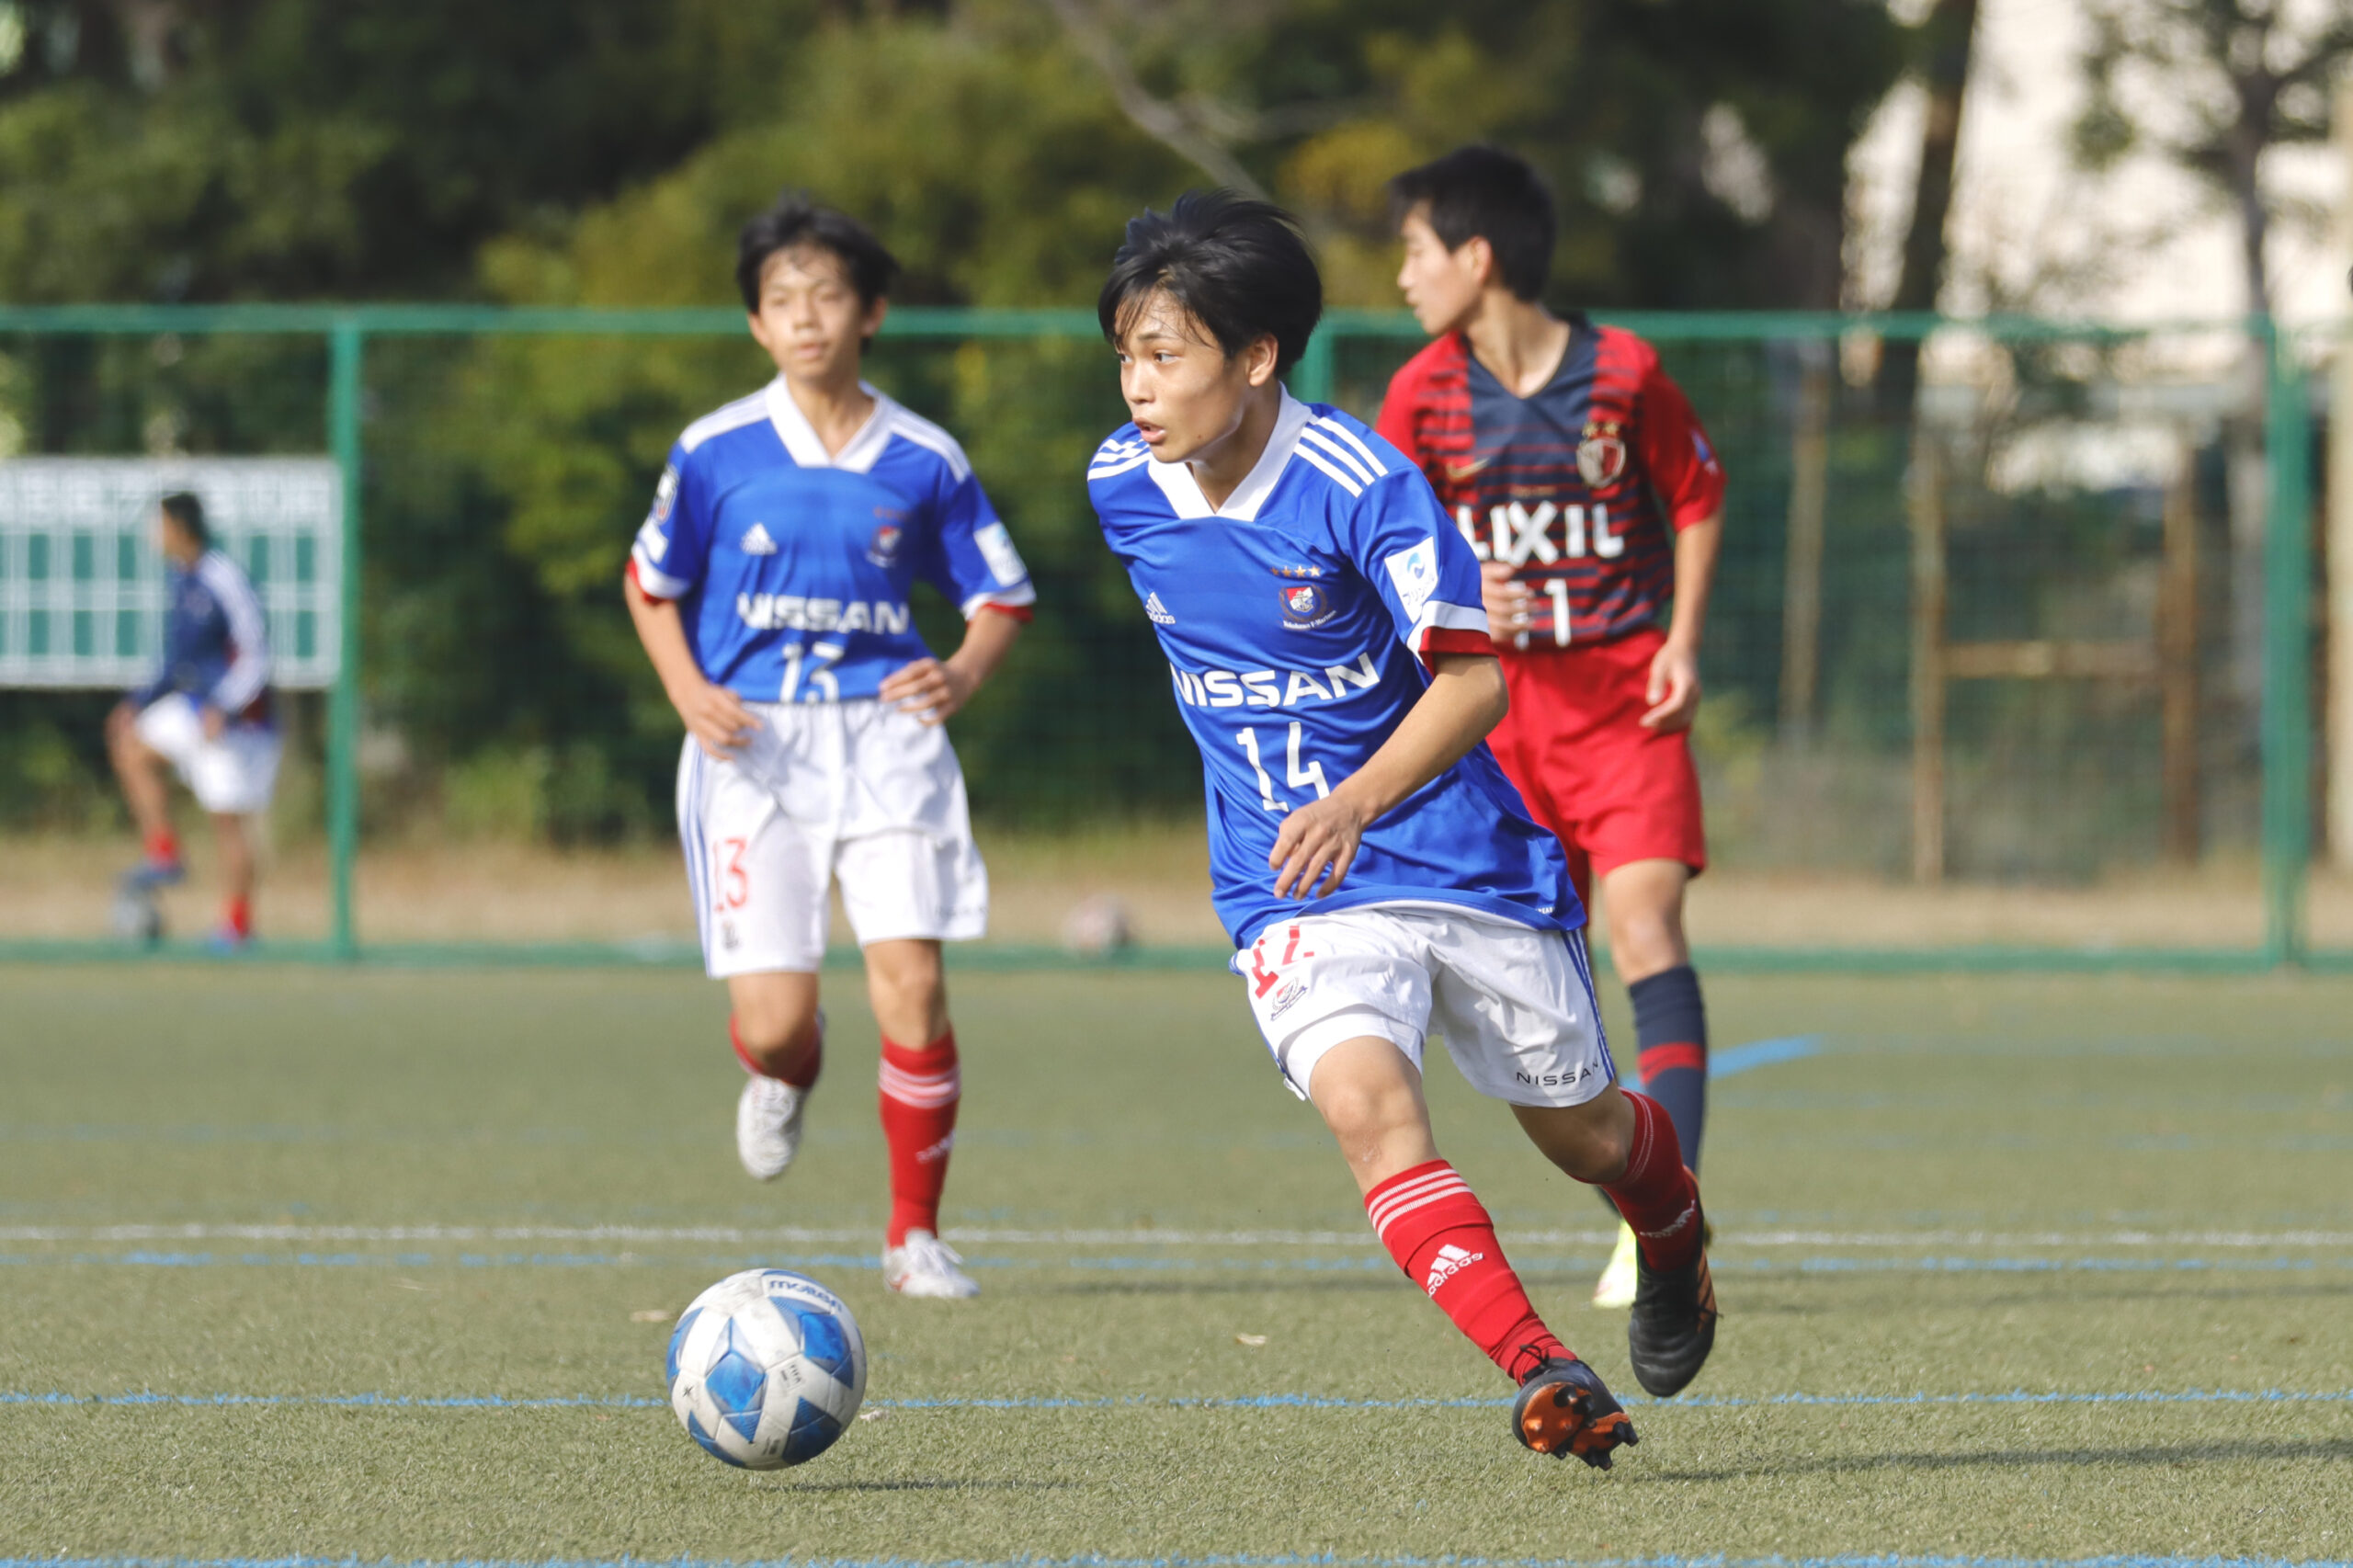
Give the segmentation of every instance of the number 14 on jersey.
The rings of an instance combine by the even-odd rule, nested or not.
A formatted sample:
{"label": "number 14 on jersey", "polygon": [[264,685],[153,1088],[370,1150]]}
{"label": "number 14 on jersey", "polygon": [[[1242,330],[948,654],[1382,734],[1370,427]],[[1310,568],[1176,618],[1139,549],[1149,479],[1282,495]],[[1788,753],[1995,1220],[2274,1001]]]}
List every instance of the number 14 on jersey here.
{"label": "number 14 on jersey", "polygon": [[[1295,790],[1313,787],[1318,799],[1329,796],[1330,790],[1321,762],[1302,762],[1302,722],[1293,721],[1289,727],[1287,751],[1287,785]],[[1263,808],[1269,812],[1286,812],[1291,809],[1290,803],[1275,797],[1273,782],[1262,760],[1257,730],[1245,727],[1235,738],[1248,759],[1258,785]]]}

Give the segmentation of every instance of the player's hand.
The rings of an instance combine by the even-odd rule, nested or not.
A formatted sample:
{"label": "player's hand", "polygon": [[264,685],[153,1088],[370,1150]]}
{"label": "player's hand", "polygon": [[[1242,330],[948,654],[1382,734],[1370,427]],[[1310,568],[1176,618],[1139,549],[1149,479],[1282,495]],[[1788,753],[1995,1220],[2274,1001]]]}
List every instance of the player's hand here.
{"label": "player's hand", "polygon": [[718,761],[732,760],[733,754],[748,744],[753,733],[760,723],[736,693],[722,685],[706,682],[697,690],[672,700],[687,728],[708,756]]}
{"label": "player's hand", "polygon": [[1322,898],[1338,888],[1358,853],[1365,824],[1361,813],[1347,796],[1336,793],[1292,811],[1283,821],[1267,863],[1278,872],[1273,892],[1279,897]]}
{"label": "player's hand", "polygon": [[206,703],[200,707],[200,722],[203,733],[208,741],[218,742],[225,731],[227,721],[225,713],[218,708]]}
{"label": "player's hand", "polygon": [[1526,583],[1514,580],[1514,568],[1506,562],[1488,561],[1481,563],[1483,604],[1487,615],[1491,640],[1502,646],[1522,646],[1531,624],[1532,593]]}
{"label": "player's hand", "polygon": [[1689,730],[1697,715],[1701,691],[1696,652],[1670,638],[1653,658],[1649,673],[1646,699],[1652,706],[1639,720],[1642,726],[1665,734]]}
{"label": "player's hand", "polygon": [[926,725],[939,725],[967,704],[980,682],[952,663],[927,658],[913,662],[886,677],[879,688],[881,699],[915,715]]}

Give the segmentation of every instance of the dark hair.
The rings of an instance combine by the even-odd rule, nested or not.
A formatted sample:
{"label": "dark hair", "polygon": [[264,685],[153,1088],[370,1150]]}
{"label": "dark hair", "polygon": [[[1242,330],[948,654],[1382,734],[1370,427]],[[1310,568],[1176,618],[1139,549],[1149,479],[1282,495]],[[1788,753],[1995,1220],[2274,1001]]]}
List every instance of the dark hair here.
{"label": "dark hair", "polygon": [[159,509],[185,532],[199,548],[209,547],[211,537],[200,499],[192,493],[182,491],[164,494],[157,503]]}
{"label": "dark hair", "polygon": [[1463,146],[1436,160],[1395,176],[1389,183],[1392,222],[1399,225],[1419,208],[1437,236],[1451,251],[1475,238],[1485,238],[1493,250],[1502,282],[1518,299],[1536,301],[1549,278],[1558,223],[1553,199],[1542,177],[1523,158],[1492,145]]}
{"label": "dark hair", "polygon": [[1098,319],[1106,339],[1116,344],[1120,325],[1153,290],[1164,290],[1231,356],[1265,335],[1276,338],[1279,374],[1301,359],[1323,311],[1321,276],[1291,215],[1272,204],[1219,189],[1182,194],[1166,215],[1149,210],[1130,221],[1098,301]]}
{"label": "dark hair", "polygon": [[779,252],[810,244],[829,251],[842,262],[850,282],[866,308],[886,296],[901,269],[898,262],[867,226],[841,211],[815,204],[803,193],[788,191],[769,209],[745,222],[740,233],[736,279],[747,312],[757,313],[764,267],[769,257]]}

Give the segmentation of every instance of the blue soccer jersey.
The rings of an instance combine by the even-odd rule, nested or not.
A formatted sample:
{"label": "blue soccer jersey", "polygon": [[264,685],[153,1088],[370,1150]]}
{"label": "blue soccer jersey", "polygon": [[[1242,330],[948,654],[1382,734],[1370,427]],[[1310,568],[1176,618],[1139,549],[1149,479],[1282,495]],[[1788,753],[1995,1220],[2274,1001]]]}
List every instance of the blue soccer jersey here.
{"label": "blue soccer jersey", "polygon": [[935,585],[970,617],[991,606],[1017,610],[1035,600],[1026,568],[955,439],[870,387],[876,406],[866,425],[837,455],[830,455],[780,380],[690,425],[676,444],[631,555],[631,573],[648,596],[679,601],[687,638],[705,677],[753,701],[779,702],[872,699],[890,673],[930,653],[913,625],[908,596],[917,577]]}
{"label": "blue soccer jersey", "polygon": [[1238,948],[1281,917],[1378,903],[1460,904],[1538,928],[1573,928],[1584,923],[1557,839],[1534,823],[1483,743],[1369,828],[1343,886],[1323,900],[1277,899],[1267,859],[1283,817],[1362,767],[1427,688],[1427,662],[1440,652],[1490,653],[1477,563],[1420,472],[1382,438],[1345,413],[1286,397],[1261,460],[1220,509],[1211,509],[1187,465],[1154,461],[1131,425],[1098,448],[1088,471],[1090,493],[1109,547],[1123,565],[1166,654],[1179,710],[1203,756],[1214,905]]}

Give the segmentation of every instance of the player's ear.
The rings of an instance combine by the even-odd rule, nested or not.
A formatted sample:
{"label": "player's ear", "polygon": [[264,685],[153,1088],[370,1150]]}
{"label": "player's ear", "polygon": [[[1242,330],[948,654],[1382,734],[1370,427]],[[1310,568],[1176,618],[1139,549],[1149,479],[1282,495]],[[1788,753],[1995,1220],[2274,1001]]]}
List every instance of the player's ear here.
{"label": "player's ear", "polygon": [[886,296],[878,295],[865,308],[860,329],[862,338],[870,343],[881,329],[889,309],[889,301]]}
{"label": "player's ear", "polygon": [[1456,256],[1479,286],[1483,289],[1497,280],[1496,264],[1493,244],[1485,236],[1473,234],[1456,251]]}
{"label": "player's ear", "polygon": [[1279,354],[1278,341],[1270,333],[1256,339],[1243,349],[1247,384],[1253,388],[1263,388],[1276,378]]}

